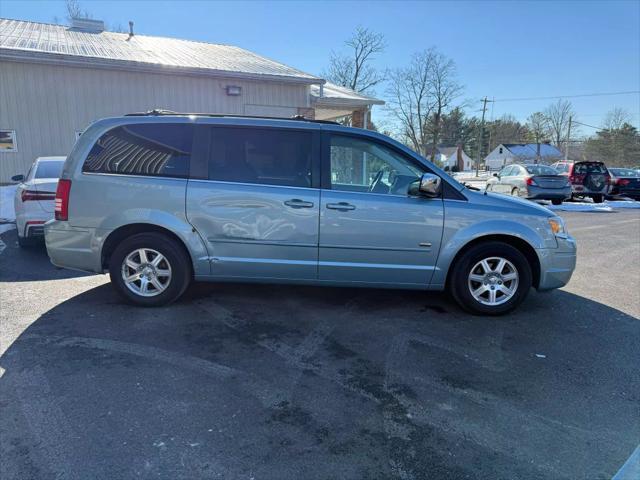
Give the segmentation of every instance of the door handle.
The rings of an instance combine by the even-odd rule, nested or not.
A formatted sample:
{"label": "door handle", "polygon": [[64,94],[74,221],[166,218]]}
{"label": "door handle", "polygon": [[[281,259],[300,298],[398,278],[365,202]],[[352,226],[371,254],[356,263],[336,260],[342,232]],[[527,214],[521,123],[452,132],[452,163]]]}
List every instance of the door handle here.
{"label": "door handle", "polygon": [[340,211],[344,211],[355,210],[356,207],[354,205],[344,202],[340,202],[338,203],[327,203],[326,206],[327,209],[331,209]]}
{"label": "door handle", "polygon": [[284,202],[285,205],[290,207],[293,208],[311,208],[315,205],[314,204],[313,202],[304,201],[299,199],[292,199]]}

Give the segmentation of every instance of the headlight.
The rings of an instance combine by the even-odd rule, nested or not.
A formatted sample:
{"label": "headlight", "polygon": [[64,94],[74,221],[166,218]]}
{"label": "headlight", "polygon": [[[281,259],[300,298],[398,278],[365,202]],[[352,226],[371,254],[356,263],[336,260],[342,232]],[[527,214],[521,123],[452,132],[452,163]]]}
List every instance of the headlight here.
{"label": "headlight", "polygon": [[561,217],[549,217],[548,220],[551,230],[552,231],[554,235],[564,235],[567,233],[565,227],[564,222]]}

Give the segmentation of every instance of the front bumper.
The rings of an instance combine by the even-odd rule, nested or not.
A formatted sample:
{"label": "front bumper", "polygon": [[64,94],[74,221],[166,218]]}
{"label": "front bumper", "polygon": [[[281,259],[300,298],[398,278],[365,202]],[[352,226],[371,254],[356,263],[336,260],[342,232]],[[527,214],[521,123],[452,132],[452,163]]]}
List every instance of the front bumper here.
{"label": "front bumper", "polygon": [[556,236],[558,248],[538,249],[538,255],[540,262],[540,278],[537,290],[543,291],[562,287],[568,283],[575,269],[577,254],[577,248],[575,240],[570,235]]}
{"label": "front bumper", "polygon": [[51,220],[44,225],[45,241],[48,255],[52,263],[59,267],[92,272],[102,273],[102,269],[100,251],[100,245],[94,234],[94,229],[72,227],[66,222]]}

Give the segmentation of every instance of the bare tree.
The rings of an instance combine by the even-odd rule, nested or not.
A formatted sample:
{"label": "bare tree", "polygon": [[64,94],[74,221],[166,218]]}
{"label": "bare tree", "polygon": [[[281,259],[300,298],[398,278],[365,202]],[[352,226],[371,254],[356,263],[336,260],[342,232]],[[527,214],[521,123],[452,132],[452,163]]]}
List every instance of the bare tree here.
{"label": "bare tree", "polygon": [[456,67],[454,61],[448,58],[433,47],[429,52],[431,56],[431,71],[429,75],[429,89],[434,98],[434,107],[433,116],[431,124],[431,134],[433,138],[433,142],[431,152],[431,161],[434,162],[439,140],[440,132],[442,127],[441,123],[443,114],[447,112],[453,101],[461,95],[463,88],[456,80]]}
{"label": "bare tree", "polygon": [[434,62],[434,53],[431,49],[413,55],[409,66],[388,71],[388,87],[386,93],[387,99],[387,110],[399,125],[399,135],[404,142],[409,145],[417,152],[427,157],[429,142],[429,120],[436,106],[430,87],[431,74]]}
{"label": "bare tree", "polygon": [[535,163],[539,163],[541,158],[540,150],[540,146],[546,139],[550,131],[549,126],[549,120],[547,116],[541,112],[535,112],[528,117],[527,122],[528,133],[537,146],[536,151],[536,159]]}
{"label": "bare tree", "polygon": [[374,32],[366,28],[358,27],[353,35],[345,44],[350,48],[351,52],[347,54],[332,52],[328,69],[323,76],[332,82],[362,93],[369,93],[371,89],[382,81],[384,77],[371,63],[376,55],[384,51],[386,45],[382,34]]}
{"label": "bare tree", "polygon": [[553,140],[556,146],[560,148],[564,139],[568,138],[569,120],[574,114],[571,102],[560,99],[555,103],[550,105],[544,112],[544,113],[547,118],[550,131]]}
{"label": "bare tree", "polygon": [[626,110],[622,108],[616,107],[608,112],[605,117],[603,124],[603,128],[607,130],[617,130],[621,128],[626,123],[630,124],[632,118],[630,113]]}
{"label": "bare tree", "polygon": [[73,18],[81,18],[88,19],[93,17],[87,10],[83,10],[78,0],[66,0],[67,19],[70,24]]}

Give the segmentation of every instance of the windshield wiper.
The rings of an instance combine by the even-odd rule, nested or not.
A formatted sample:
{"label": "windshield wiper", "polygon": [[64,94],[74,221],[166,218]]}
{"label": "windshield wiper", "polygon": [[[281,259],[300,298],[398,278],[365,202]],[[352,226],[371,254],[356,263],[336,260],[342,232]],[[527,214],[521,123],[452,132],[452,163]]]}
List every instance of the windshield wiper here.
{"label": "windshield wiper", "polygon": [[462,182],[462,185],[466,188],[470,190],[477,191],[481,191],[481,189],[477,187],[471,185],[471,184],[464,182]]}

